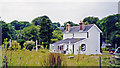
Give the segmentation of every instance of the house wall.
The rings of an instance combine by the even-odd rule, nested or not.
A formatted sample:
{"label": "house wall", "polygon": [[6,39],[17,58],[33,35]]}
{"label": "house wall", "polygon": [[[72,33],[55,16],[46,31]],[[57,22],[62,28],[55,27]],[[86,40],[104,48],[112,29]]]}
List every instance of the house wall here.
{"label": "house wall", "polygon": [[82,33],[80,32],[76,33],[72,34],[74,33],[64,33],[63,35],[63,39],[70,38],[74,38],[72,37],[77,38],[87,38],[87,32]]}
{"label": "house wall", "polygon": [[94,25],[88,32],[89,32],[89,37],[86,42],[87,42],[88,46],[87,47],[87,54],[99,54],[100,52],[100,33],[96,28]]}
{"label": "house wall", "polygon": [[64,33],[63,35],[63,39],[69,38],[73,38],[73,33]]}
{"label": "house wall", "polygon": [[80,54],[86,54],[87,50],[87,46],[86,39],[85,41],[81,41],[74,44],[74,53],[75,55],[79,54],[78,49],[79,51],[79,46],[81,46],[81,44],[86,44],[86,51],[80,51]]}
{"label": "house wall", "polygon": [[74,38],[87,38],[87,33],[83,33],[79,32],[80,33],[74,33]]}

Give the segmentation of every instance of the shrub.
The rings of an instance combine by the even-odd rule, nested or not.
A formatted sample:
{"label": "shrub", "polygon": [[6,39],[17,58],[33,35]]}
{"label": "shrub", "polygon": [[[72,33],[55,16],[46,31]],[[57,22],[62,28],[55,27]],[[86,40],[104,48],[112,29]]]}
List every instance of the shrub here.
{"label": "shrub", "polygon": [[23,44],[25,48],[31,51],[35,45],[35,42],[31,40],[32,41],[27,41]]}
{"label": "shrub", "polygon": [[24,39],[18,39],[17,42],[20,43],[22,49],[24,46],[23,45],[25,41]]}
{"label": "shrub", "polygon": [[51,39],[51,43],[54,43],[60,40],[56,39]]}
{"label": "shrub", "polygon": [[20,50],[21,48],[21,47],[17,41],[15,40],[14,39],[11,43],[11,47],[10,45],[9,48],[11,50]]}
{"label": "shrub", "polygon": [[48,58],[46,59],[48,60],[44,59],[44,64],[42,65],[46,66],[50,66],[54,68],[55,67],[60,68],[60,66],[64,66],[63,62],[63,58],[61,54],[55,53],[50,53]]}
{"label": "shrub", "polygon": [[105,47],[107,48],[102,48],[102,51],[109,51],[109,48]]}
{"label": "shrub", "polygon": [[8,39],[6,39],[8,38],[4,39],[4,41],[2,45],[2,49],[3,48],[7,49],[9,45]]}
{"label": "shrub", "polygon": [[50,53],[49,56],[49,62],[50,66],[55,67],[61,68],[60,67],[60,66],[64,66],[62,54],[56,53]]}

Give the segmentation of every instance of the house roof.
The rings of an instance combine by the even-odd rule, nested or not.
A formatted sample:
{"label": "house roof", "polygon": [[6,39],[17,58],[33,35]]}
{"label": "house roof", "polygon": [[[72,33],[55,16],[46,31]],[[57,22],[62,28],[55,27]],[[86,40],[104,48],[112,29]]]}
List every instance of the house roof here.
{"label": "house roof", "polygon": [[[79,32],[80,31],[79,26],[75,26],[71,27],[69,32],[74,33],[75,32]],[[83,32],[87,32],[94,24],[89,24],[91,25],[85,25],[83,31]],[[60,30],[64,33],[67,31],[65,29],[64,31],[62,27],[62,31],[60,27]]]}
{"label": "house roof", "polygon": [[64,39],[57,42],[53,43],[53,45],[64,44],[70,44],[68,43],[73,44],[77,42],[85,39],[86,38],[66,38],[68,39]]}
{"label": "house roof", "polygon": [[63,32],[64,31],[64,27],[57,27]]}

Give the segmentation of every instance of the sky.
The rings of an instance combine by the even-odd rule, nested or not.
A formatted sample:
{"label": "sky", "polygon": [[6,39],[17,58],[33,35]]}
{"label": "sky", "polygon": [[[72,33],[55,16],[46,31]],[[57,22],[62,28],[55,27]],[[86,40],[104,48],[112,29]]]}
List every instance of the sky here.
{"label": "sky", "polygon": [[23,21],[27,21],[31,22],[33,19],[41,16],[46,15],[49,17],[52,22],[60,22],[62,25],[64,22],[71,21],[78,24],[81,21],[86,17],[92,16],[97,17],[100,19],[101,19],[109,15],[117,14],[118,12],[118,1],[120,0],[88,0],[90,1],[84,0],[68,0],[70,1],[66,0],[0,0],[0,15],[1,19],[8,23],[9,23],[14,20]]}

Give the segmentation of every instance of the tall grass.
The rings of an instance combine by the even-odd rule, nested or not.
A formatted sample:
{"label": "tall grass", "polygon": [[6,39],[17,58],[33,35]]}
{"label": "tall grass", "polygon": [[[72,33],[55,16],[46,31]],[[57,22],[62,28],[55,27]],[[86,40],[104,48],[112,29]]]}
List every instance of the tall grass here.
{"label": "tall grass", "polygon": [[[104,54],[102,55],[83,55],[79,54],[79,55],[79,58],[78,56],[78,55],[73,55],[72,56],[74,56],[74,58],[72,59],[67,58],[70,56],[72,55],[70,55],[67,55],[55,53],[48,53],[50,52],[46,49],[40,49],[36,52],[35,50],[30,51],[28,50],[18,50],[16,51],[12,50],[8,50],[6,51],[7,61],[8,62],[7,65],[10,66],[49,66],[53,67],[68,66],[98,66],[99,64],[99,56],[101,56],[102,60],[102,61],[106,60],[102,58],[106,57],[110,57],[109,56],[111,57],[111,55]],[[3,50],[2,55],[3,59],[4,58],[5,50]],[[104,64],[104,66],[108,65],[108,63],[107,65],[105,61],[105,63],[103,62],[102,63],[102,67]],[[77,63],[78,58],[80,59],[79,60]]]}

